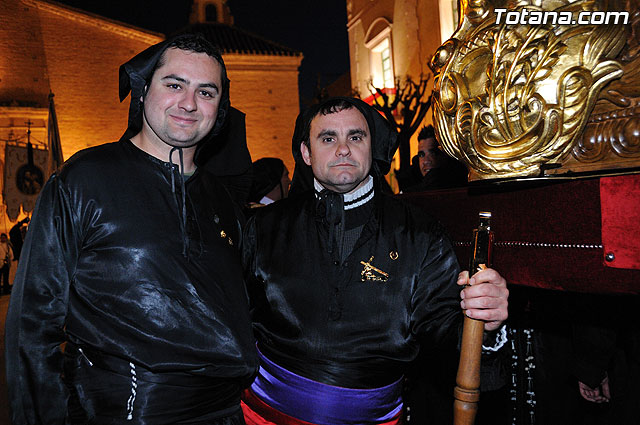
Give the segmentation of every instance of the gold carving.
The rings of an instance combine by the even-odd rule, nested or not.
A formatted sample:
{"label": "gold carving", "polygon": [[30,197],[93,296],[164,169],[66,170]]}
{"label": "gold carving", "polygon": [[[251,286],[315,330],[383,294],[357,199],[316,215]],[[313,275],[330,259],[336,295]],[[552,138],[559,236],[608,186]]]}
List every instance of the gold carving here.
{"label": "gold carving", "polygon": [[640,112],[640,106],[627,110],[615,110],[609,113],[592,116],[581,137],[573,150],[573,156],[578,160],[584,162],[594,162],[602,160],[610,153],[622,158],[631,158],[640,156]]}
{"label": "gold carving", "polygon": [[[608,148],[581,134],[605,84],[623,76],[623,66],[620,60],[614,60],[621,52],[627,39],[626,26],[621,24],[613,25],[507,25],[503,14],[501,24],[496,24],[496,7],[510,11],[540,11],[571,12],[576,18],[581,11],[623,11],[628,5],[621,1],[543,1],[461,0],[462,20],[454,36],[439,48],[431,62],[436,78],[435,84],[434,123],[444,149],[449,154],[469,164],[471,179],[488,179],[548,174],[545,170],[559,167],[568,160],[580,162],[598,161]],[[631,137],[621,137],[610,143],[610,149],[620,155],[637,155],[637,115],[611,128],[621,134],[632,132]],[[637,80],[638,65],[634,74],[627,77],[633,81]],[[608,90],[607,97],[621,96]]]}
{"label": "gold carving", "polygon": [[594,109],[581,136],[573,147],[572,156],[565,163],[566,167],[576,171],[584,171],[640,167],[640,0],[628,0],[625,7],[630,13],[630,22],[627,26],[628,37],[627,42],[618,57],[623,69],[623,75],[620,79],[614,80],[605,87],[600,94]]}

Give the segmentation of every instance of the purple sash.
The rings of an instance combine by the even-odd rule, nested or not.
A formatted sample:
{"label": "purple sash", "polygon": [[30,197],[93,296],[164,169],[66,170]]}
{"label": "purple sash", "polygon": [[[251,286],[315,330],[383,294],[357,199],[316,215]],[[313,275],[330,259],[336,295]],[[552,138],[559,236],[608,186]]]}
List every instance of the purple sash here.
{"label": "purple sash", "polygon": [[403,406],[402,399],[402,378],[388,386],[371,389],[352,389],[323,384],[303,377],[293,373],[275,364],[259,352],[261,363],[258,375],[250,388],[257,396],[274,409],[298,419],[315,424],[326,425],[367,424],[390,421],[400,413]]}

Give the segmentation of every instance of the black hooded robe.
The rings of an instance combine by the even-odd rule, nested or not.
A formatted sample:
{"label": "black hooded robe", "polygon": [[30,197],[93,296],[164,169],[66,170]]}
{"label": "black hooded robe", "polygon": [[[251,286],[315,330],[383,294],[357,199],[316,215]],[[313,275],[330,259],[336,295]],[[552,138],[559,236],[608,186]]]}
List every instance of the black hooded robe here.
{"label": "black hooded robe", "polygon": [[[324,105],[317,105],[299,115],[292,143],[296,169],[292,190],[296,195],[260,209],[249,221],[245,229],[243,259],[252,308],[252,317],[259,349],[270,360],[293,373],[320,383],[346,388],[370,389],[386,386],[401,378],[420,354],[457,355],[463,316],[460,306],[460,288],[456,282],[460,270],[454,250],[441,225],[419,209],[383,193],[379,181],[388,170],[397,145],[395,133],[377,111],[358,99],[340,98],[356,107],[366,118],[371,135],[373,165],[371,171],[375,188],[370,214],[352,250],[346,255],[330,248],[332,231],[324,213],[327,209],[323,195],[303,188],[313,187],[311,170],[302,160],[299,148],[312,119]],[[365,263],[389,275],[387,280],[379,281],[366,277]],[[311,406],[321,412],[326,406]]]}
{"label": "black hooded robe", "polygon": [[[6,323],[6,352],[7,376],[13,424],[109,423],[154,424],[242,424],[238,395],[256,371],[257,362],[238,248],[241,241],[240,222],[228,192],[204,166],[184,182],[184,197],[178,166],[157,159],[134,146],[126,132],[121,141],[87,149],[74,155],[51,177],[40,194],[22,252]],[[166,42],[151,48],[155,61],[166,47]],[[64,355],[59,346],[66,342]]]}
{"label": "black hooded robe", "polygon": [[[372,171],[375,189],[374,198],[366,203],[372,209],[353,248],[346,256],[331,248],[335,234],[322,211],[328,211],[321,195],[305,189],[312,187],[312,174],[301,158],[300,142],[308,136],[311,121],[324,106],[318,105],[300,113],[291,145],[297,165],[292,190],[294,196],[259,210],[246,226],[243,254],[252,307],[252,317],[259,348],[268,359],[294,373],[321,383],[347,388],[379,388],[397,381],[422,349],[437,350],[445,346],[456,348],[462,316],[459,305],[459,290],[456,284],[459,268],[451,245],[438,224],[414,208],[383,194],[379,183],[388,170],[397,145],[396,134],[378,112],[358,99],[340,98],[359,110],[367,121],[371,137]],[[364,277],[366,262],[389,276],[386,281],[370,280]],[[312,406],[322,411],[322,406]]]}

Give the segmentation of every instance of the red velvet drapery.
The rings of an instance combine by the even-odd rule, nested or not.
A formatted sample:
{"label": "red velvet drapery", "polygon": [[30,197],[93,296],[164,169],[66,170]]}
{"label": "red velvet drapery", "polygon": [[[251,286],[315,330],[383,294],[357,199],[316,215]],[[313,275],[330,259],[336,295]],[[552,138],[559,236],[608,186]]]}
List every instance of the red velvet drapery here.
{"label": "red velvet drapery", "polygon": [[458,242],[456,249],[461,265],[467,268],[469,247],[462,243],[470,241],[472,229],[477,226],[478,211],[492,211],[492,227],[496,235],[493,258],[494,265],[509,283],[542,288],[595,293],[640,293],[640,173],[622,176],[569,180],[525,181],[486,185],[473,185],[467,189],[442,190],[400,195],[406,201],[416,204],[440,220],[447,228],[453,241]]}

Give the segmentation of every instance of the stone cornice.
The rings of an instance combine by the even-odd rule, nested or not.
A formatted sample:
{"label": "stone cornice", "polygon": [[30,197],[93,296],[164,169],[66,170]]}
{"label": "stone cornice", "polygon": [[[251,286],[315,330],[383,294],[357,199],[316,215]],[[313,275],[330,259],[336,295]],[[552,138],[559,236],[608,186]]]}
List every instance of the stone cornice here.
{"label": "stone cornice", "polygon": [[352,18],[348,19],[347,26],[347,30],[350,31],[355,25],[361,21],[361,18],[362,14],[371,6],[366,6],[359,10]]}
{"label": "stone cornice", "polygon": [[164,35],[154,32],[148,31],[113,20],[97,15],[51,1],[41,0],[21,0],[23,4],[46,11],[73,21],[93,26],[112,33],[122,36],[151,44],[155,44],[164,40]]}
{"label": "stone cornice", "polygon": [[232,70],[236,69],[251,70],[297,71],[301,63],[303,56],[259,55],[241,54],[229,53],[231,54],[224,54],[223,57],[227,69]]}
{"label": "stone cornice", "polygon": [[22,118],[47,119],[49,111],[48,107],[31,107],[9,106],[0,106],[0,118]]}

